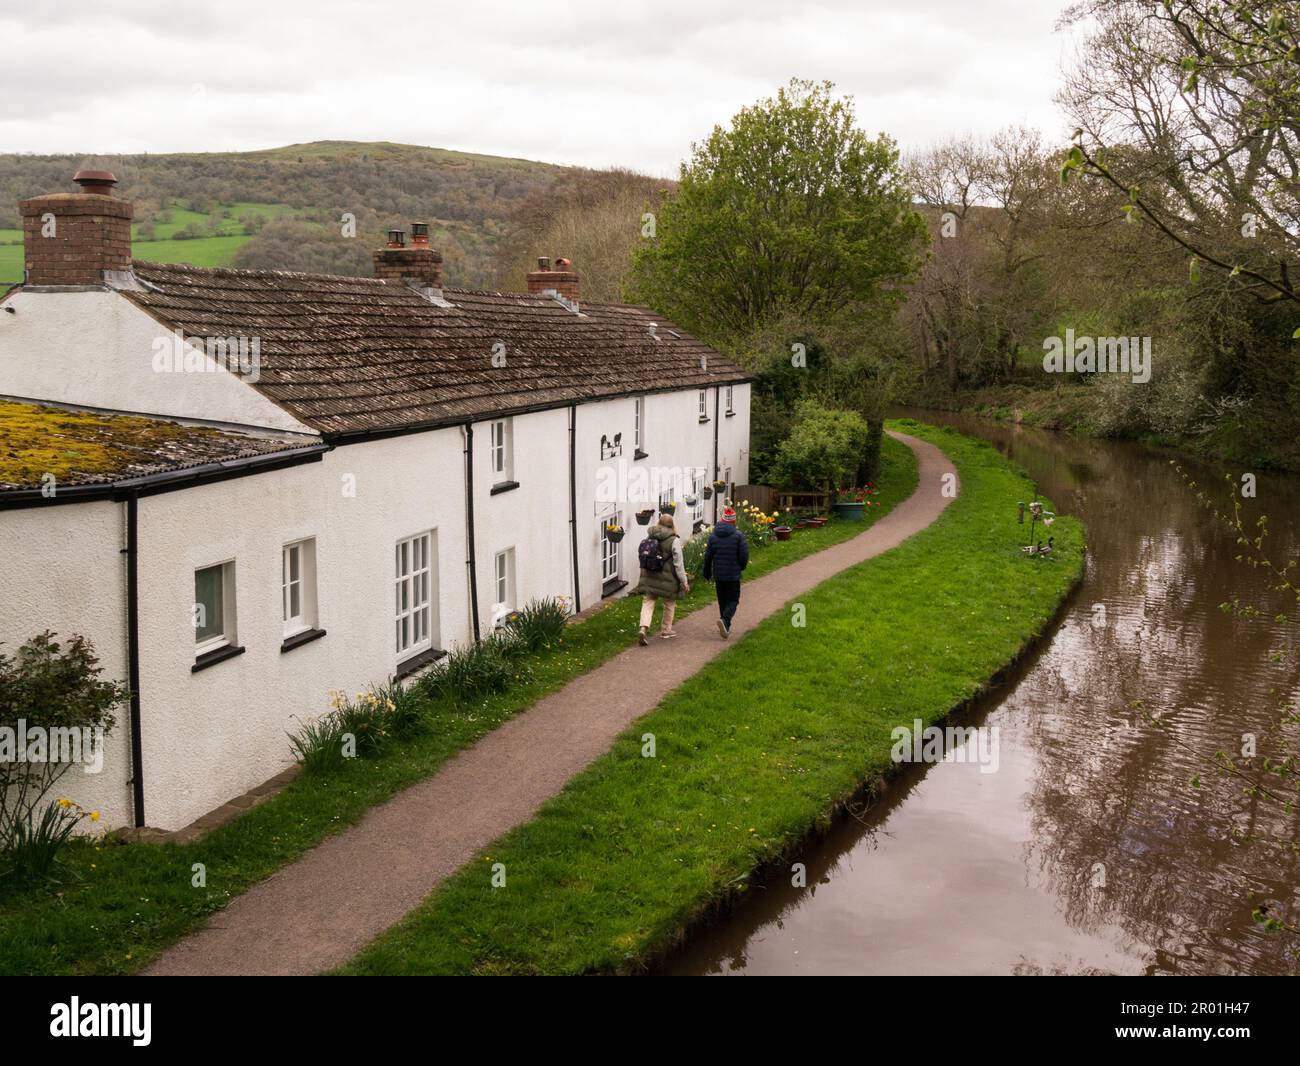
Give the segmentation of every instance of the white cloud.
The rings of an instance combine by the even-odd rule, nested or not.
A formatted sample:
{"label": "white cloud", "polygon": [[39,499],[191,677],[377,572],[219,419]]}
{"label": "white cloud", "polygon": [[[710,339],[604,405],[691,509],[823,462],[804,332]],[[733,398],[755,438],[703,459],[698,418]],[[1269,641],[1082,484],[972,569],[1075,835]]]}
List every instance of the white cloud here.
{"label": "white cloud", "polygon": [[1039,126],[1054,140],[1064,133],[1053,102],[1062,45],[1052,30],[1064,0],[831,0],[802,7],[766,0],[730,3],[573,0],[551,6],[502,0],[474,5],[311,2],[174,4],[159,0],[118,0],[111,6],[48,0],[0,17],[7,62],[0,69],[0,146],[9,151],[96,153],[241,150],[323,139],[396,141],[594,166],[623,165],[671,175],[693,141],[793,76],[832,80],[856,99],[860,122],[868,132],[887,131],[907,149],[1016,122]]}

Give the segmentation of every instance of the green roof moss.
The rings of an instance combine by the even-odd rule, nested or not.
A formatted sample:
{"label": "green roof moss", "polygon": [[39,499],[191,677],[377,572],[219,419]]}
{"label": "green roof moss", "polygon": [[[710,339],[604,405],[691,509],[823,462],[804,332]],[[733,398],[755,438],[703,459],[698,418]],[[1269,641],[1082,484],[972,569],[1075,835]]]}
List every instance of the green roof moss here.
{"label": "green roof moss", "polygon": [[278,450],[294,446],[284,441],[238,435],[207,427],[190,426],[155,418],[73,411],[33,403],[0,400],[0,489],[41,487],[52,474],[56,484],[81,484],[108,481],[254,453]]}

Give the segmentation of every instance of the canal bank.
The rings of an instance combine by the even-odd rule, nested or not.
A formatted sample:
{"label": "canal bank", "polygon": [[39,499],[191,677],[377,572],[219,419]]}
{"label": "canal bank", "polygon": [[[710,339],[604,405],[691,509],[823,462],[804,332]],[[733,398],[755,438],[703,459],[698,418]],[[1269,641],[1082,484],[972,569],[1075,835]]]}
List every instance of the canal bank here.
{"label": "canal bank", "polygon": [[[900,428],[940,447],[960,474],[961,493],[934,523],[896,548],[831,578],[772,615],[636,722],[603,758],[568,784],[532,821],[500,839],[344,969],[353,973],[541,973],[640,972],[679,943],[683,932],[745,893],[755,870],[776,863],[871,782],[893,772],[891,731],[918,718],[931,725],[974,696],[1047,625],[1083,565],[1082,528],[1068,517],[1054,525],[1055,553],[1041,560],[1024,556],[1016,504],[1032,497],[1033,485],[989,447],[954,434],[908,424]],[[950,478],[923,479],[919,492],[944,493],[953,486]]]}

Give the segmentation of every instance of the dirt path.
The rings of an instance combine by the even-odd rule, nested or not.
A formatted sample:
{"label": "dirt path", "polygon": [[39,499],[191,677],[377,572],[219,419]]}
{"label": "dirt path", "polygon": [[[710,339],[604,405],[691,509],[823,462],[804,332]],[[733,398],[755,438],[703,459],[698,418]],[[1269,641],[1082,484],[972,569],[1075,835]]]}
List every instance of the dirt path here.
{"label": "dirt path", "polygon": [[952,500],[941,493],[943,475],[954,470],[945,455],[932,445],[903,434],[893,434],[915,451],[919,462],[918,489],[866,532],[745,584],[731,639],[724,643],[716,633],[716,610],[705,607],[679,621],[677,640],[632,647],[544,699],[445,763],[436,773],[370,811],[357,825],[332,837],[234,900],[202,929],[164,952],[145,973],[149,975],[231,975],[314,974],[341,964],[421,902],[441,882],[498,837],[532,817],[540,805],[608,749],[627,726],[656,707],[665,696],[768,615],[836,573],[886,551],[932,523]]}

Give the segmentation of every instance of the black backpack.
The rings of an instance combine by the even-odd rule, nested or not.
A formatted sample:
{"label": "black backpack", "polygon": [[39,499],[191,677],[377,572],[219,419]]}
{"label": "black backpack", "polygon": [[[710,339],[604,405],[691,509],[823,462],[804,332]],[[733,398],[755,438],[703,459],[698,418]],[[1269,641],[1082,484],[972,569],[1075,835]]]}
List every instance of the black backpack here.
{"label": "black backpack", "polygon": [[641,569],[651,572],[660,572],[664,569],[665,560],[660,542],[656,537],[648,536],[641,541],[638,550],[638,558]]}

